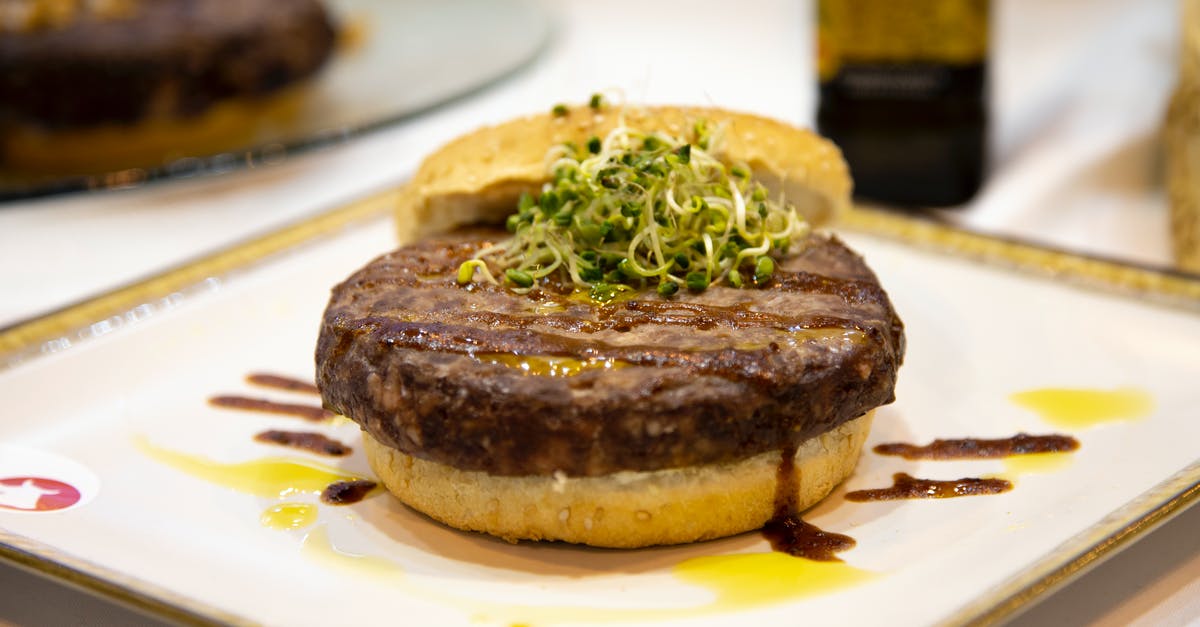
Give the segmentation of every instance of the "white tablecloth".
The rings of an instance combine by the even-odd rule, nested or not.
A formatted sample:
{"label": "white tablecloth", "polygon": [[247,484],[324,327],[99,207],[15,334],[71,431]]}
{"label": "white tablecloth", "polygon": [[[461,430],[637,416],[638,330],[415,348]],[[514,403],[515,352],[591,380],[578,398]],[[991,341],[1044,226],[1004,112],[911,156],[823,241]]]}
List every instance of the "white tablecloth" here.
{"label": "white tablecloth", "polygon": [[[522,113],[541,111],[560,101],[581,101],[597,90],[619,89],[630,102],[710,103],[811,125],[815,103],[811,8],[807,3],[770,0],[738,4],[702,0],[659,2],[573,0],[546,4],[557,17],[557,30],[545,53],[531,66],[499,84],[413,120],[343,145],[297,158],[279,166],[116,192],[69,195],[0,205],[0,327],[38,315],[173,266],[210,251],[333,207],[353,197],[402,183],[425,153],[461,132]],[[998,0],[994,4],[992,75],[992,166],[987,186],[970,206],[940,214],[955,223],[1090,253],[1152,264],[1170,263],[1157,133],[1175,74],[1179,20],[1173,0]],[[1018,622],[1029,624],[1182,624],[1200,619],[1200,512],[1189,512],[1066,589],[1052,595]],[[0,619],[30,624],[72,621],[82,616],[124,624],[133,616],[97,610],[74,593],[0,566]]]}

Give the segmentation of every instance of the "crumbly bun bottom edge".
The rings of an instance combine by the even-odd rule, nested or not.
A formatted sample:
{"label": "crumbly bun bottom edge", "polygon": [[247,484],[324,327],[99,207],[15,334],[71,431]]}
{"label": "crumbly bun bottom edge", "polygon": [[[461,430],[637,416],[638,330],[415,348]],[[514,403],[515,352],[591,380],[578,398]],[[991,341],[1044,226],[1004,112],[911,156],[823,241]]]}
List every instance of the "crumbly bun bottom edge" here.
{"label": "crumbly bun bottom edge", "polygon": [[[656,471],[625,471],[598,477],[536,476],[508,477],[458,469],[440,463],[417,458],[383,445],[364,431],[364,448],[371,467],[384,486],[406,505],[454,528],[491,534],[511,542],[522,540],[555,540],[601,547],[628,548],[685,543],[723,537],[761,528],[775,513],[776,491],[782,451],[769,451],[741,461]],[[795,456],[796,504],[799,511],[815,505],[853,472],[873,419],[873,411],[801,443]]]}

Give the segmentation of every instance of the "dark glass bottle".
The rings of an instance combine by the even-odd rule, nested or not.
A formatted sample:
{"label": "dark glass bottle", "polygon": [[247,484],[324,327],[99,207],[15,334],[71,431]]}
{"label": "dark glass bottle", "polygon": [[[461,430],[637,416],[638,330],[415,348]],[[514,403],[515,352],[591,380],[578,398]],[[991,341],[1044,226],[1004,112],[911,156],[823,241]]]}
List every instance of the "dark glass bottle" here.
{"label": "dark glass bottle", "polygon": [[818,129],[841,147],[854,176],[856,197],[906,207],[959,205],[971,199],[981,186],[984,177],[987,128],[987,70],[988,0],[818,0],[818,61],[819,89]]}

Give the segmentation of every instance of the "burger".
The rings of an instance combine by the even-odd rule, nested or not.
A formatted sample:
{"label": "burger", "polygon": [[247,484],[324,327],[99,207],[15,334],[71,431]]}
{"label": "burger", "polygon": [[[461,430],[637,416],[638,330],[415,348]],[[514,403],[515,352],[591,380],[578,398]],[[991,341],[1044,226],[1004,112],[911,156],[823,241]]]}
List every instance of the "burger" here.
{"label": "burger", "polygon": [[448,525],[510,540],[551,540],[623,548],[692,542],[758,529],[781,512],[799,512],[818,502],[853,471],[876,407],[890,402],[904,349],[903,327],[886,293],[861,257],[834,236],[815,231],[847,204],[851,182],[837,147],[812,133],[770,119],[713,108],[612,107],[596,96],[588,106],[564,107],[468,133],[429,156],[406,187],[396,211],[401,231],[423,230],[427,236],[371,262],[332,290],[316,349],[317,381],[326,407],[360,424],[367,458],[383,485],[406,505]]}
{"label": "burger", "polygon": [[163,165],[170,160],[232,149],[254,143],[265,128],[286,128],[303,112],[304,92],[334,51],[336,32],[331,17],[319,0],[6,0],[0,4],[0,169],[27,175],[70,175]]}

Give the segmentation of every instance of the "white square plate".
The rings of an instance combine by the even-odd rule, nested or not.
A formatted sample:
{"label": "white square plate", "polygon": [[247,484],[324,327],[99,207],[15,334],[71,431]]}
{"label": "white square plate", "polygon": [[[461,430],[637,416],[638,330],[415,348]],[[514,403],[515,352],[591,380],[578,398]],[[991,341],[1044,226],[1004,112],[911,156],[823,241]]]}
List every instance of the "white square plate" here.
{"label": "white square plate", "polygon": [[[285,254],[250,261],[177,292],[155,294],[145,305],[45,344],[1,372],[0,480],[54,472],[79,486],[83,500],[73,508],[37,513],[0,508],[0,554],[182,619],[303,625],[370,623],[540,625],[567,623],[791,624],[801,617],[808,623],[921,624],[1002,616],[1142,522],[1178,507],[1200,482],[1194,382],[1200,380],[1200,315],[1066,285],[860,233],[845,236],[878,273],[907,327],[908,351],[893,404],[881,409],[855,475],[804,518],[824,529],[849,534],[859,543],[834,566],[777,555],[757,533],[688,546],[630,551],[595,550],[555,544],[509,543],[455,531],[409,511],[385,493],[345,507],[318,505],[314,524],[281,531],[259,524],[264,511],[282,502],[318,503],[311,492],[280,498],[231,489],[208,469],[269,458],[317,461],[351,474],[370,475],[360,451],[336,461],[257,443],[251,437],[266,428],[318,430],[358,448],[357,426],[345,422],[305,423],[295,418],[214,408],[206,399],[223,393],[315,404],[315,396],[251,387],[243,376],[264,370],[310,380],[317,328],[330,286],[396,243],[391,223],[377,215],[344,228],[314,228]],[[910,461],[870,451],[880,442],[923,443],[938,437],[1008,437],[1017,433],[1067,432],[1082,442],[1080,450],[1044,467],[1005,461]],[[1153,406],[1140,417],[1070,428],[1054,425],[1010,400],[1015,392],[1041,388],[1132,389],[1148,396]],[[998,475],[1014,478],[1014,489],[998,496],[856,503],[844,499],[845,491],[890,485],[893,472],[934,479]]]}

